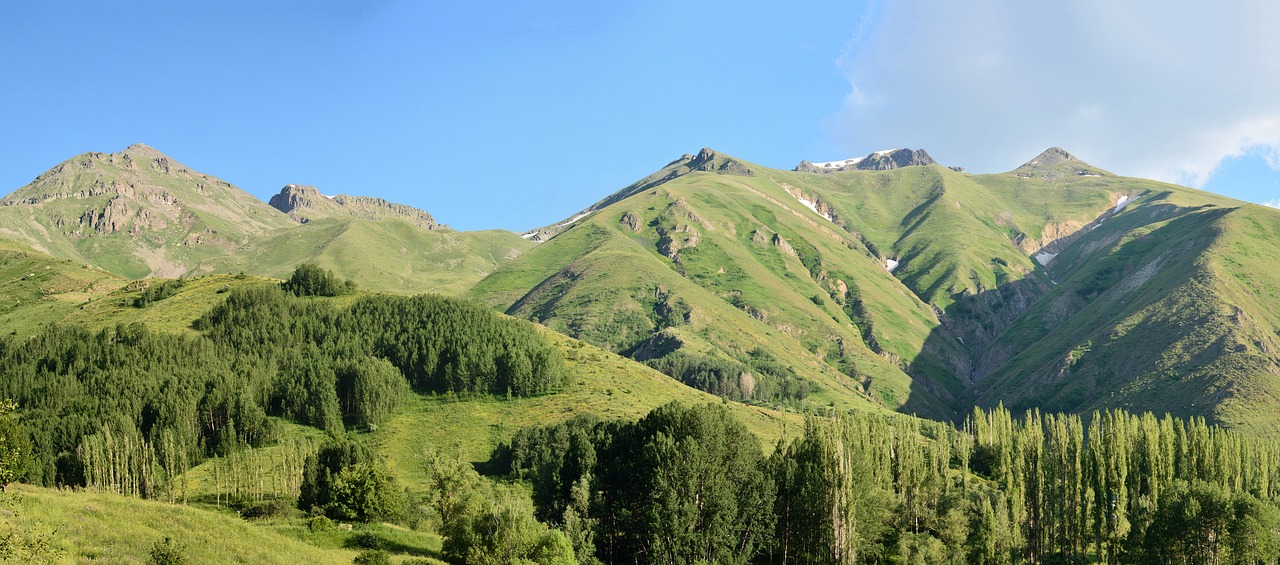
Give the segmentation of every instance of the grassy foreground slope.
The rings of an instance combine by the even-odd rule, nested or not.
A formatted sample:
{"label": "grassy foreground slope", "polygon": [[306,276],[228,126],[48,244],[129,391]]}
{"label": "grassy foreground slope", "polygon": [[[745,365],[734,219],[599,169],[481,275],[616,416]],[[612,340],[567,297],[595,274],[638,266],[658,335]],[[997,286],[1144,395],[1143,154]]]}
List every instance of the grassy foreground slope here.
{"label": "grassy foreground slope", "polygon": [[318,563],[349,564],[358,552],[337,548],[323,549],[244,520],[230,511],[202,509],[119,495],[62,491],[19,485],[3,498],[4,515],[0,517],[0,535],[14,534],[18,539],[47,541],[47,546],[33,555],[29,548],[17,551],[15,557],[21,562],[81,563],[85,562],[146,563],[151,546],[167,537],[178,540],[189,563]]}

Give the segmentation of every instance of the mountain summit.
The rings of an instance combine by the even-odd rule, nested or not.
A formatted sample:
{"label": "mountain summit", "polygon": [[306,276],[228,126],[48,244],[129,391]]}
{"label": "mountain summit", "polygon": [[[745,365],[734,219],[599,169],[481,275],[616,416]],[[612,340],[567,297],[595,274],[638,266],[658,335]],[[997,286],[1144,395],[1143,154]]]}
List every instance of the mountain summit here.
{"label": "mountain summit", "polygon": [[84,153],[64,161],[0,200],[0,225],[11,237],[44,253],[96,265],[130,278],[179,276],[264,234],[291,225],[288,219],[246,192],[221,179],[194,171],[152,147],[137,143],[118,153]]}
{"label": "mountain summit", "polygon": [[1097,177],[1109,175],[1110,174],[1081,160],[1060,147],[1050,147],[1031,160],[1025,163],[1013,171],[1017,176],[1025,178],[1060,178],[1072,176]]}
{"label": "mountain summit", "polygon": [[881,171],[910,166],[924,166],[937,163],[924,149],[915,150],[900,148],[878,151],[863,157],[831,162],[811,163],[803,160],[794,170],[800,172],[827,173],[856,170],[869,171]]}
{"label": "mountain summit", "polygon": [[321,218],[339,216],[349,216],[368,220],[399,219],[429,230],[445,227],[437,222],[428,212],[409,206],[393,203],[381,198],[343,195],[329,196],[321,194],[316,187],[292,184],[283,187],[279,193],[271,197],[268,204],[299,222],[304,223]]}

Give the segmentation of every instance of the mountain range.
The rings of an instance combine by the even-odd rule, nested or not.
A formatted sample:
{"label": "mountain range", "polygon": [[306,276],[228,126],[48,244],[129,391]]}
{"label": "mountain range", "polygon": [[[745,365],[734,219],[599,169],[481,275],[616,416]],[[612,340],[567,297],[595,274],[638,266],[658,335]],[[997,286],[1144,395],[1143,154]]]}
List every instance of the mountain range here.
{"label": "mountain range", "polygon": [[[1280,252],[1280,212],[1181,186],[1115,175],[1053,147],[1009,173],[971,174],[937,164],[924,150],[897,149],[832,163],[802,163],[793,170],[773,169],[707,149],[683,157],[553,225],[520,234],[499,230],[455,232],[424,211],[369,196],[324,195],[315,187],[287,185],[267,203],[220,179],[190,169],[152,148],[136,144],[118,153],[86,153],[67,160],[0,200],[0,233],[9,281],[0,290],[12,306],[0,314],[9,321],[41,307],[50,320],[74,305],[136,280],[232,272],[282,278],[303,262],[315,263],[372,290],[401,293],[436,292],[471,298],[509,314],[658,367],[735,367],[711,387],[760,402],[893,410],[944,420],[962,418],[974,405],[1076,412],[1118,407],[1206,418],[1215,423],[1264,432],[1280,428],[1280,277],[1272,267]],[[766,397],[765,379],[807,386],[806,392]]]}

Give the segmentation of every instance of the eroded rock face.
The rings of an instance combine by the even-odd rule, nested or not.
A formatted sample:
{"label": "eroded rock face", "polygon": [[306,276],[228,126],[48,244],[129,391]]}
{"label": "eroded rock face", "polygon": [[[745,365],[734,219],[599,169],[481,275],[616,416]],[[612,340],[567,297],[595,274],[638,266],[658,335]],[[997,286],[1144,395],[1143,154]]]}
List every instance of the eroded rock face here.
{"label": "eroded rock face", "polygon": [[348,195],[326,196],[320,193],[316,187],[292,184],[288,184],[269,200],[269,205],[288,215],[300,223],[304,223],[321,218],[339,216],[351,216],[371,220],[394,219],[404,220],[429,230],[443,227],[427,212],[410,206],[393,203],[381,198]]}
{"label": "eroded rock face", "polygon": [[626,212],[619,222],[633,232],[637,232],[641,231],[642,220],[639,217],[631,212]]}

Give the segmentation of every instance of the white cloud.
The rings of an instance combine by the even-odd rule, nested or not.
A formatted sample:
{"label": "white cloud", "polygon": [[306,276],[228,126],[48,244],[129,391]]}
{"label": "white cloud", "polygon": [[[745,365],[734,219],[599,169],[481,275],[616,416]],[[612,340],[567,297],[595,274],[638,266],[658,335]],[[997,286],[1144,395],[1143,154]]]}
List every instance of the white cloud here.
{"label": "white cloud", "polygon": [[934,2],[907,0],[881,6],[878,26],[853,40],[839,63],[851,85],[835,121],[839,142],[853,155],[884,146],[924,147],[942,162],[980,172],[1008,171],[1050,146],[1062,146],[1086,161],[1118,173],[1201,186],[1224,158],[1260,150],[1280,170],[1280,34],[1274,33],[1274,22],[1280,21],[1280,2],[1244,2],[1213,5],[1175,1],[1037,3],[1012,0],[976,0],[972,2]]}
{"label": "white cloud", "polygon": [[1280,198],[1276,198],[1265,202],[1259,203],[1265,206],[1276,208],[1280,208]]}

